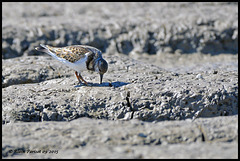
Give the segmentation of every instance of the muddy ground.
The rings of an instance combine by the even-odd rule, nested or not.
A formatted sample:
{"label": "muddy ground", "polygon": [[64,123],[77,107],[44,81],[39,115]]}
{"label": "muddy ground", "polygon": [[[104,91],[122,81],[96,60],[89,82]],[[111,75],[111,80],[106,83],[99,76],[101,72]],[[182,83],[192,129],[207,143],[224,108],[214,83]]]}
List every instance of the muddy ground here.
{"label": "muddy ground", "polygon": [[[237,158],[238,154],[238,11],[238,3],[26,3],[3,3],[2,32],[2,125],[3,132],[2,158]],[[90,86],[78,83],[73,71],[48,55],[38,52],[33,49],[41,43],[58,46],[85,44],[94,46],[102,50],[103,56],[109,64],[109,69],[103,79],[103,84],[99,85],[99,74],[85,71],[81,75],[89,82]]]}

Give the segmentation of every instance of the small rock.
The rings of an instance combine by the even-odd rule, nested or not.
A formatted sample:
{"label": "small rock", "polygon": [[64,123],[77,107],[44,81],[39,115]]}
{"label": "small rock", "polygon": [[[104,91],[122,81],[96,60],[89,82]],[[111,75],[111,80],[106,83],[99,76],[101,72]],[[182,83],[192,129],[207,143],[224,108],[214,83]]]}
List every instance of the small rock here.
{"label": "small rock", "polygon": [[198,79],[203,79],[203,76],[200,74],[199,74],[195,77]]}

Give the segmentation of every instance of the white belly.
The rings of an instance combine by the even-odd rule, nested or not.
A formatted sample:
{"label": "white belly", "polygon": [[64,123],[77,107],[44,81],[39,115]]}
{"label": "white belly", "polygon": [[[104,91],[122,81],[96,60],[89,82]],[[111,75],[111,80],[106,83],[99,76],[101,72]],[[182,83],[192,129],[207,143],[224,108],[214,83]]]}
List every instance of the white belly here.
{"label": "white belly", "polygon": [[80,73],[82,71],[87,70],[86,64],[87,58],[87,56],[85,56],[85,57],[79,60],[74,63],[73,64],[72,62],[73,66],[72,68],[76,70],[76,71]]}

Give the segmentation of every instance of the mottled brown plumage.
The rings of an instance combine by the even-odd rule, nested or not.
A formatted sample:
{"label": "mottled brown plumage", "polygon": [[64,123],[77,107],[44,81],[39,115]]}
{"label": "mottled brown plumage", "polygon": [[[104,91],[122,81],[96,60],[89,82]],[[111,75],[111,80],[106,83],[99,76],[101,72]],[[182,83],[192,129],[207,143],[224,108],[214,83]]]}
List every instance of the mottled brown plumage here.
{"label": "mottled brown plumage", "polygon": [[69,46],[60,48],[56,47],[52,47],[48,45],[46,45],[50,51],[56,54],[57,56],[65,59],[72,63],[73,63],[84,57],[86,53],[92,52],[86,48],[83,47],[78,45],[74,46]]}

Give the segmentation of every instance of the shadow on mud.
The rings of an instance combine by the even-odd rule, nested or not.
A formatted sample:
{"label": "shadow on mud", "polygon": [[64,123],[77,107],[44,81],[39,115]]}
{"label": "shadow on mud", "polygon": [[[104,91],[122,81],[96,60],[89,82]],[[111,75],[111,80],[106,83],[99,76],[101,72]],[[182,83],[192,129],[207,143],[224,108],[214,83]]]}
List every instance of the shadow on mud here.
{"label": "shadow on mud", "polygon": [[[115,81],[117,82],[103,82],[102,84],[96,83],[88,83],[89,88],[90,87],[116,87],[114,88],[120,87],[131,83],[123,82]],[[88,86],[86,85],[83,83],[79,84],[74,87]]]}

